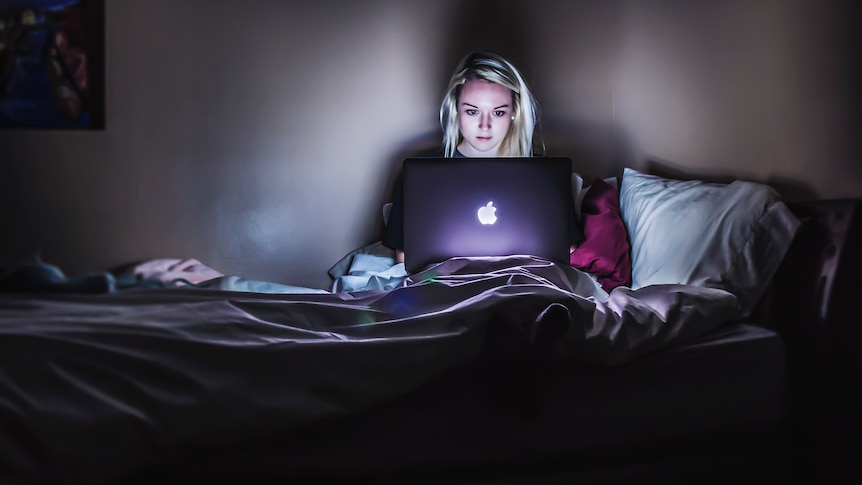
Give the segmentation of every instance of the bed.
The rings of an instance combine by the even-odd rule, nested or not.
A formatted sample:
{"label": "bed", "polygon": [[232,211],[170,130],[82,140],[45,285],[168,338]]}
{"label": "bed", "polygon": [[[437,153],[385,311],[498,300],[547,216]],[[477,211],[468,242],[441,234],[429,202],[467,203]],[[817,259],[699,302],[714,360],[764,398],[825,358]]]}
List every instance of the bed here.
{"label": "bed", "polygon": [[[332,267],[333,288],[327,290],[290,287],[221,275],[206,285],[123,284],[128,273],[94,275],[71,282],[59,274],[22,277],[19,265],[0,278],[0,438],[0,476],[4,483],[185,483],[191,480],[296,483],[369,480],[379,483],[632,483],[644,479],[664,481],[752,476],[780,479],[791,472],[791,395],[788,356],[795,347],[782,332],[789,321],[830,298],[813,281],[837,272],[833,225],[820,205],[788,205],[766,185],[740,181],[726,184],[673,180],[625,169],[618,189],[592,191],[601,181],[576,192],[575,206],[594,233],[624,229],[625,255],[602,254],[604,243],[575,264],[562,265],[528,255],[493,258],[454,258],[409,275],[386,263],[379,244],[358,249]],[[854,200],[837,206],[852,213]],[[796,296],[794,303],[783,301],[783,292]],[[788,279],[807,278],[788,287]]]}

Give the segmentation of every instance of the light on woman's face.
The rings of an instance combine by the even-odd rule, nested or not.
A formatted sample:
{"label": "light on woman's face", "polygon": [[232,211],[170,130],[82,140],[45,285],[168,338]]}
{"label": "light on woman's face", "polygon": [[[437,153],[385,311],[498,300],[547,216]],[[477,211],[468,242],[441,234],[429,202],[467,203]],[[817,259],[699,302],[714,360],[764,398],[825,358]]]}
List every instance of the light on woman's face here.
{"label": "light on woman's face", "polygon": [[494,157],[499,155],[500,146],[510,127],[513,110],[513,98],[511,90],[503,85],[484,80],[474,79],[466,82],[462,88],[458,102],[458,115],[459,127],[463,140],[458,146],[459,152],[468,157]]}

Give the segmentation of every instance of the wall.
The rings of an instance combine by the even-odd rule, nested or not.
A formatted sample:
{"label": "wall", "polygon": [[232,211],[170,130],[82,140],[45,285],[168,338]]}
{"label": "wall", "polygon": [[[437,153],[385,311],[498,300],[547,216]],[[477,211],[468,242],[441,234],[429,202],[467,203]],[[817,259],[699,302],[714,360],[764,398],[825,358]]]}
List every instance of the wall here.
{"label": "wall", "polygon": [[107,4],[107,129],[102,132],[50,132],[24,131],[0,133],[3,150],[4,233],[1,255],[9,259],[40,254],[73,275],[149,258],[194,257],[228,274],[315,287],[328,286],[327,268],[350,249],[371,241],[379,222],[384,190],[399,154],[434,131],[444,44],[439,42],[454,2],[348,1],[292,2],[273,0],[215,2],[203,0],[112,1]]}
{"label": "wall", "polygon": [[107,5],[107,128],[100,132],[0,131],[0,262],[39,254],[73,275],[139,260],[168,257],[193,257],[226,273],[302,286],[329,287],[326,270],[347,252],[379,237],[381,205],[385,202],[400,159],[433,148],[438,141],[437,108],[450,71],[463,54],[478,47],[501,50],[523,70],[542,104],[544,137],[549,154],[571,156],[585,177],[618,175],[624,165],[647,169],[661,165],[689,174],[730,175],[784,183],[797,193],[829,197],[862,196],[862,179],[850,131],[858,127],[858,115],[846,66],[853,50],[846,45],[843,3],[794,0],[733,0],[706,2],[658,0],[505,0],[323,0],[316,2],[265,0],[226,2],[191,0],[115,1]]}
{"label": "wall", "polygon": [[858,43],[853,35],[851,2],[840,0],[731,0],[696,2],[680,0],[622,1],[615,88],[620,157],[628,166],[722,179],[734,177],[771,183],[783,190],[787,198],[862,196],[862,167],[858,142],[854,139],[859,129],[858,75],[852,68],[858,61]]}

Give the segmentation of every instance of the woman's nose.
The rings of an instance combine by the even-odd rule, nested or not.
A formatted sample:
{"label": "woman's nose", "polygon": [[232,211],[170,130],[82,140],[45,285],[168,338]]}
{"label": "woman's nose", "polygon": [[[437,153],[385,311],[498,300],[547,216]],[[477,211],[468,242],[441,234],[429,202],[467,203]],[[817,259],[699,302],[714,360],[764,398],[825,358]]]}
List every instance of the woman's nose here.
{"label": "woman's nose", "polygon": [[480,116],[480,125],[479,123],[480,128],[490,128],[491,124],[491,118],[489,114],[484,114]]}

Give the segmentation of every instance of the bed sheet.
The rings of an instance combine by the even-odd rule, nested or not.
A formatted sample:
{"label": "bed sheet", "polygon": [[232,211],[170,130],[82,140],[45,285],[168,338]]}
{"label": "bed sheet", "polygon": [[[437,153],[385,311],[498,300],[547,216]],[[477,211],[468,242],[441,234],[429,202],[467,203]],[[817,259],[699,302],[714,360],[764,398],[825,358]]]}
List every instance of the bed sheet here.
{"label": "bed sheet", "polygon": [[101,483],[198,444],[228,444],[322,420],[349,415],[404,394],[479,354],[483,346],[486,326],[498,316],[525,322],[533,321],[552,305],[564,306],[569,327],[563,339],[569,359],[600,365],[622,364],[672,344],[685,341],[740,318],[736,297],[722,290],[672,285],[646,287],[635,291],[619,287],[607,295],[585,272],[538,258],[525,256],[493,258],[454,258],[409,276],[395,289],[315,294],[270,294],[194,289],[136,289],[100,295],[0,294],[0,472],[32,482]]}
{"label": "bed sheet", "polygon": [[581,463],[589,471],[591,455],[607,459],[654,449],[658,444],[693,443],[693,438],[706,437],[710,446],[713,438],[739,432],[741,442],[760,430],[771,429],[786,420],[789,413],[786,356],[781,338],[773,331],[750,324],[736,323],[721,327],[684,345],[642,358],[635,365],[563,369],[547,376],[541,413],[529,420],[515,414],[512,399],[501,398],[495,379],[473,368],[431,383],[416,392],[362,413],[359,417],[330,422],[231,450],[228,460],[214,460],[210,453],[187,457],[172,465],[183,472],[204,469],[213,476],[245,476],[252,471],[280,478],[366,476],[423,470],[464,470],[479,466],[502,473],[528,464]]}

